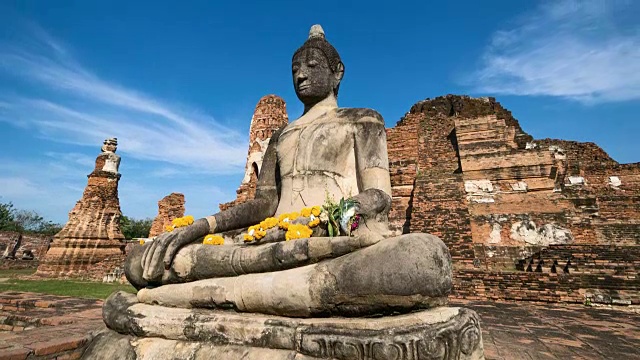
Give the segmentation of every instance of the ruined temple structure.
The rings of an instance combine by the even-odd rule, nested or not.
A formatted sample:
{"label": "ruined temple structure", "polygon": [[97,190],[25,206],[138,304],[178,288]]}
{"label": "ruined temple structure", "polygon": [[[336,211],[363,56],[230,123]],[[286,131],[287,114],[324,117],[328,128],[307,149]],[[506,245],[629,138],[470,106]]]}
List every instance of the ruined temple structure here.
{"label": "ruined temple structure", "polygon": [[251,122],[249,136],[249,148],[245,170],[245,174],[240,186],[236,191],[237,195],[236,200],[226,203],[220,205],[220,209],[224,210],[238,203],[241,203],[254,197],[258,175],[262,165],[263,156],[273,132],[288,123],[288,117],[284,100],[280,97],[276,95],[268,95],[261,98],[256,106]]}
{"label": "ruined temple structure", "polygon": [[115,154],[117,146],[117,140],[113,138],[104,141],[101,154],[96,158],[95,169],[88,177],[88,183],[81,198],[70,212],[68,221],[62,230],[56,234],[48,252],[38,267],[37,275],[47,277],[73,277],[95,279],[102,279],[105,274],[117,267],[121,266],[124,260],[124,236],[120,229],[120,221],[121,213],[118,196],[118,183],[121,176],[118,172],[120,157]]}
{"label": "ruined temple structure", "polygon": [[34,268],[38,266],[39,262],[45,255],[49,247],[52,237],[48,235],[32,234],[24,234],[12,231],[0,231],[0,265],[0,269],[11,269]]}
{"label": "ruined temple structure", "polygon": [[174,219],[177,218],[183,217],[185,212],[185,198],[183,194],[179,193],[172,193],[166,196],[158,202],[158,214],[154,220],[150,229],[149,238],[156,236],[164,232],[164,227],[171,224]]}
{"label": "ruined temple structure", "polygon": [[439,236],[449,248],[454,262],[454,296],[475,299],[499,299],[562,302],[596,302],[620,304],[640,304],[640,279],[637,275],[640,269],[640,163],[619,164],[596,144],[552,139],[535,140],[522,129],[516,119],[493,98],[472,98],[465,96],[448,95],[418,102],[387,134],[393,201],[390,217],[391,226],[397,233],[424,232]]}

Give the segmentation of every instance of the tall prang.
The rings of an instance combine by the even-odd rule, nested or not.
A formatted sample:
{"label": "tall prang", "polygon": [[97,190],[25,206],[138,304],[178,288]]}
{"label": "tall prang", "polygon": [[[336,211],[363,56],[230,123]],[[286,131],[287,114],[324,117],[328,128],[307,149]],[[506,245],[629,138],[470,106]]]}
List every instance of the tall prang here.
{"label": "tall prang", "polygon": [[249,147],[244,176],[240,186],[236,191],[237,195],[236,200],[226,203],[220,204],[220,209],[225,210],[232,206],[254,198],[257,181],[259,172],[262,166],[263,157],[272,134],[281,127],[288,124],[288,116],[285,102],[281,97],[271,94],[261,98],[256,106],[251,122],[249,134]]}
{"label": "tall prang", "polygon": [[60,232],[56,234],[46,255],[39,266],[36,275],[48,277],[73,277],[102,279],[104,274],[121,265],[124,258],[124,236],[120,228],[120,219],[122,215],[119,203],[118,192],[118,183],[121,175],[118,171],[120,163],[120,156],[116,154],[117,144],[117,138],[109,138],[104,141],[101,154],[97,155],[94,171],[88,175],[88,183],[81,198],[69,214],[69,220]]}

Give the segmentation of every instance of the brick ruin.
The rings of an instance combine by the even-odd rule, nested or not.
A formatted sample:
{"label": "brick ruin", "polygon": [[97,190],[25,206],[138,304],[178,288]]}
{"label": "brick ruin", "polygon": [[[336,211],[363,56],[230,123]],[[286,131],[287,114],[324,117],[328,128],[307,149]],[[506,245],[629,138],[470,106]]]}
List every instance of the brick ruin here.
{"label": "brick ruin", "polygon": [[97,157],[94,171],[88,175],[88,183],[81,198],[69,214],[69,220],[61,231],[55,235],[48,251],[38,267],[36,275],[47,277],[72,277],[92,279],[102,279],[105,274],[122,265],[124,258],[125,238],[120,229],[120,218],[122,214],[120,208],[118,194],[118,183],[121,175],[117,171],[121,159],[115,152],[117,143],[116,139],[107,139],[102,149],[102,153]]}
{"label": "brick ruin", "polygon": [[151,238],[164,232],[164,228],[166,225],[170,225],[175,218],[183,217],[185,213],[185,198],[183,194],[179,193],[172,193],[166,196],[158,202],[158,214],[152,224],[148,237]]}
{"label": "brick ruin", "polygon": [[0,231],[0,252],[2,255],[0,259],[0,269],[17,269],[36,268],[41,260],[45,255],[52,240],[52,236],[36,234],[23,234],[11,231]]}
{"label": "brick ruin", "polygon": [[[640,163],[619,164],[595,144],[551,139],[535,140],[521,128],[517,120],[493,98],[472,98],[465,96],[448,95],[418,102],[387,134],[393,201],[390,217],[391,226],[397,233],[418,232],[432,233],[442,238],[449,248],[454,262],[454,297],[474,299],[499,299],[581,303],[585,301],[624,304],[640,304],[640,280],[637,276],[640,264]],[[220,208],[252,198],[253,193],[240,187],[237,200]]]}
{"label": "brick ruin", "polygon": [[224,210],[234,205],[245,201],[254,197],[259,171],[261,169],[263,156],[273,132],[288,123],[288,116],[285,102],[281,97],[274,95],[268,95],[261,98],[256,106],[251,122],[249,134],[249,147],[244,177],[239,188],[236,190],[237,196],[235,200],[224,204],[220,204],[220,210]]}
{"label": "brick ruin", "polygon": [[454,260],[455,295],[468,298],[556,301],[571,302],[640,303],[640,279],[636,277],[640,266],[640,163],[618,164],[595,144],[550,139],[536,140],[522,130],[515,118],[494,99],[449,95],[416,103],[394,128],[388,129],[388,141],[393,191],[392,223],[398,231],[429,232],[440,236],[449,247]]}

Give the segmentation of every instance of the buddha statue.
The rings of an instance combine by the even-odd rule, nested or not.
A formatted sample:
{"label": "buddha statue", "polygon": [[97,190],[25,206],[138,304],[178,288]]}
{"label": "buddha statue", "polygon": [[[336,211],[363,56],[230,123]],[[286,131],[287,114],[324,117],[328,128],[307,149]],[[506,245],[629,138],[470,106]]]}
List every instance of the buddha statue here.
{"label": "buddha statue", "polygon": [[[265,153],[254,199],[160,235],[153,241],[137,248],[128,255],[125,267],[126,278],[139,290],[137,295],[115,293],[104,303],[104,320],[108,327],[122,334],[150,339],[175,351],[179,343],[218,355],[204,358],[234,358],[231,353],[258,359],[314,359],[318,358],[363,359],[482,358],[482,344],[477,315],[470,310],[444,307],[452,287],[451,258],[445,244],[433,235],[419,233],[396,235],[388,231],[388,215],[391,205],[391,189],[384,120],[372,109],[338,108],[337,99],[345,68],[337,51],[327,40],[321,26],[313,25],[307,40],[292,56],[292,77],[296,95],[304,105],[304,112],[298,119],[275,132]],[[358,219],[357,225],[340,223],[337,230],[324,220],[309,236],[289,240],[283,231],[274,231],[260,241],[246,242],[236,235],[264,220],[326,203],[328,199],[340,199]],[[201,240],[208,234],[222,234],[225,245],[204,245]],[[137,355],[146,354],[135,340]]]}

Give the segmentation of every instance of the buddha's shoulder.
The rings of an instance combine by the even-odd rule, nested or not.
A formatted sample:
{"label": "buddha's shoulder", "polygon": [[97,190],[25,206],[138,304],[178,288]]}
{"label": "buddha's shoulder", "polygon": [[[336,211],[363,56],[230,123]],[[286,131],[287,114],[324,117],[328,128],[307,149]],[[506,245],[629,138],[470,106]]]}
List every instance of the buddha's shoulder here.
{"label": "buddha's shoulder", "polygon": [[356,122],[363,122],[378,123],[384,125],[384,120],[381,114],[380,114],[375,110],[368,108],[339,108],[336,113],[337,117],[341,119]]}

